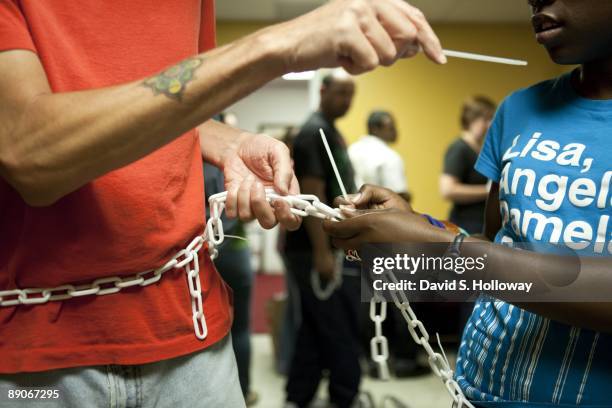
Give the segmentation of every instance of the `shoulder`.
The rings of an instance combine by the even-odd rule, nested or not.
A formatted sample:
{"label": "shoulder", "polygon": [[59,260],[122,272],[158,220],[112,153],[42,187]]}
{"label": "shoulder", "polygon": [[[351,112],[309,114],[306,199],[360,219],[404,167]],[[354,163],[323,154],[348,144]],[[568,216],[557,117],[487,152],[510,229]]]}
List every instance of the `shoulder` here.
{"label": "shoulder", "polygon": [[468,146],[467,145],[461,138],[457,138],[450,144],[447,150],[447,153],[453,153],[464,152]]}
{"label": "shoulder", "polygon": [[314,115],[309,116],[306,120],[302,125],[296,137],[296,141],[303,140],[306,136],[310,136],[315,129],[319,126],[317,117],[313,114]]}
{"label": "shoulder", "polygon": [[369,148],[369,144],[367,139],[366,136],[362,136],[356,141],[352,143],[348,146],[348,149],[349,153],[354,152],[352,153],[361,152]]}
{"label": "shoulder", "polygon": [[308,118],[304,124],[302,129],[309,129],[318,131],[319,128],[323,128],[325,132],[332,129],[328,122],[325,119],[322,114],[318,112],[313,112]]}
{"label": "shoulder", "polygon": [[505,98],[500,105],[497,115],[511,113],[518,110],[525,111],[523,110],[538,108],[548,104],[558,102],[560,93],[564,92],[565,83],[569,78],[569,73],[555,78],[543,81],[527,87],[516,90]]}
{"label": "shoulder", "polygon": [[296,137],[296,141],[300,140],[318,138],[319,133],[319,129],[322,128],[327,134],[329,127],[327,123],[321,116],[321,115],[315,112],[309,116],[303,124],[298,133]]}
{"label": "shoulder", "polygon": [[385,144],[385,149],[387,157],[390,163],[395,165],[399,164],[403,164],[403,160],[400,154],[395,150],[389,146]]}

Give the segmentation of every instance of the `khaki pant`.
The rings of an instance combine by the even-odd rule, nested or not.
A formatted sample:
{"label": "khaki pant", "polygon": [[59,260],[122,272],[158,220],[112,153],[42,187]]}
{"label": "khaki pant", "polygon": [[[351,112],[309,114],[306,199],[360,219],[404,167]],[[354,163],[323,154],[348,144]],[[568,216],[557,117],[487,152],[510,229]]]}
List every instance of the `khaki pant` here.
{"label": "khaki pant", "polygon": [[[186,356],[140,365],[108,365],[70,368],[31,373],[5,374],[0,375],[0,407],[5,408],[21,407],[34,408],[95,408],[99,407],[120,408],[180,408],[184,407],[223,408],[244,408],[245,404],[240,387],[234,354],[231,343],[231,337],[228,336],[216,344],[204,350]],[[47,397],[43,399],[40,391],[38,398],[23,398],[27,390],[43,390]],[[52,392],[57,389],[57,398],[53,398]],[[16,391],[22,398],[15,398]]]}

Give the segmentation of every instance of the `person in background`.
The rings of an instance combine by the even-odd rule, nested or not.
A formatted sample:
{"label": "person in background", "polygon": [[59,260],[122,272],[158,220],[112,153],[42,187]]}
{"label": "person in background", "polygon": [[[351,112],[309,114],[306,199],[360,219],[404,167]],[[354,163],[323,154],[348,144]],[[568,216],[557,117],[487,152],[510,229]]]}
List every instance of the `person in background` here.
{"label": "person in background", "polygon": [[394,116],[388,111],[377,110],[370,113],[367,122],[368,134],[363,136],[356,142],[349,146],[348,151],[355,173],[356,184],[359,186],[365,184],[373,184],[385,187],[397,193],[410,202],[410,195],[408,191],[403,158],[388,145],[396,142],[398,137]]}
{"label": "person in background", "polygon": [[[255,405],[258,399],[258,394],[250,389],[251,344],[250,339],[250,305],[254,274],[251,264],[251,255],[248,244],[245,240],[230,237],[218,247],[219,255],[213,262],[221,276],[233,291],[233,305],[234,317],[231,328],[232,345],[237,365],[240,386],[247,406]],[[206,206],[206,219],[210,219],[210,209],[208,205],[209,196],[225,191],[223,173],[220,168],[205,162],[204,171]],[[223,212],[222,217],[224,232],[227,236],[245,237],[244,224],[238,218],[229,219]],[[230,112],[217,115],[215,119],[229,126],[238,127],[238,122],[236,114]]]}
{"label": "person in background", "polygon": [[[290,301],[300,308],[297,338],[292,355],[287,384],[287,406],[307,407],[315,395],[324,369],[329,369],[329,392],[331,403],[340,408],[351,406],[358,392],[361,375],[359,361],[359,332],[358,315],[360,290],[359,277],[343,277],[341,285],[324,301],[317,296],[311,284],[311,275],[313,271],[330,284],[336,280],[341,268],[329,239],[322,229],[320,221],[312,216],[304,219],[304,228],[287,233],[284,257],[286,264]],[[335,126],[335,121],[346,114],[350,107],[355,87],[353,79],[343,71],[334,71],[323,78],[320,94],[321,98],[319,109],[310,116],[304,124],[294,142],[293,153],[295,171],[303,194],[314,194],[329,205],[334,197],[342,193],[320,137],[319,128],[324,130],[340,174],[349,192],[355,192],[354,175],[344,139]]]}
{"label": "person in background", "polygon": [[281,140],[285,143],[289,149],[289,151],[292,158],[293,156],[293,148],[295,140],[298,134],[299,134],[300,128],[296,126],[290,125],[292,126],[287,126],[286,130]]}
{"label": "person in background", "polygon": [[461,119],[462,132],[460,137],[450,145],[445,155],[443,173],[440,179],[439,186],[441,195],[454,204],[448,219],[471,234],[482,234],[486,199],[488,194],[487,178],[478,172],[474,168],[488,129],[496,109],[496,104],[490,99],[484,96],[474,96],[465,102],[462,108]]}

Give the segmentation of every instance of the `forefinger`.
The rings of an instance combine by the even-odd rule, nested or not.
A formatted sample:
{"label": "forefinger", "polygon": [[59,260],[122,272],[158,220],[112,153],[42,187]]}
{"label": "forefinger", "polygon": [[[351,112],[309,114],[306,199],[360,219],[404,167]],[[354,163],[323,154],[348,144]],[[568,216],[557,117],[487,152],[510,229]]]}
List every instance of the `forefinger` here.
{"label": "forefinger", "polygon": [[417,8],[408,4],[402,0],[389,0],[394,4],[410,19],[417,29],[417,38],[422,47],[425,54],[433,61],[442,64],[446,63],[446,58],[443,53],[441,44],[439,39],[426,19],[425,15]]}
{"label": "forefinger", "polygon": [[346,199],[343,195],[336,197],[333,201],[333,206],[337,208],[341,205],[350,206],[354,206],[354,199],[357,199],[358,194],[349,194],[347,195],[348,201]]}

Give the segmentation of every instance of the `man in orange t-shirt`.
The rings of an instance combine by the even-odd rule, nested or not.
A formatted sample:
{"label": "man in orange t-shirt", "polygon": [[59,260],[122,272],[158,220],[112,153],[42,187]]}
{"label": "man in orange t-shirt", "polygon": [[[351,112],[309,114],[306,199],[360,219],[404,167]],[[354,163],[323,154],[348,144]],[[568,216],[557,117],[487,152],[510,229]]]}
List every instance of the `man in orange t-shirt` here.
{"label": "man in orange t-shirt", "polygon": [[[204,231],[202,159],[224,169],[227,191],[227,216],[258,220],[267,229],[279,222],[293,230],[301,223],[284,202],[267,203],[263,187],[272,186],[283,195],[299,192],[286,146],[269,137],[249,134],[209,120],[211,116],[272,79],[287,72],[341,65],[354,74],[416,54],[421,47],[433,61],[444,62],[439,42],[420,11],[400,1],[336,0],[300,18],[265,29],[222,48],[204,52],[214,46],[214,13],[212,0],[181,0],[153,3],[149,1],[0,0],[0,277],[0,403],[33,405],[18,393],[20,386],[58,390],[58,406],[118,405],[123,406],[243,406],[227,332],[231,322],[230,295],[203,249],[196,253],[189,244]],[[187,247],[190,261],[164,273],[136,274],[161,267]],[[186,279],[197,288],[190,291]]]}

